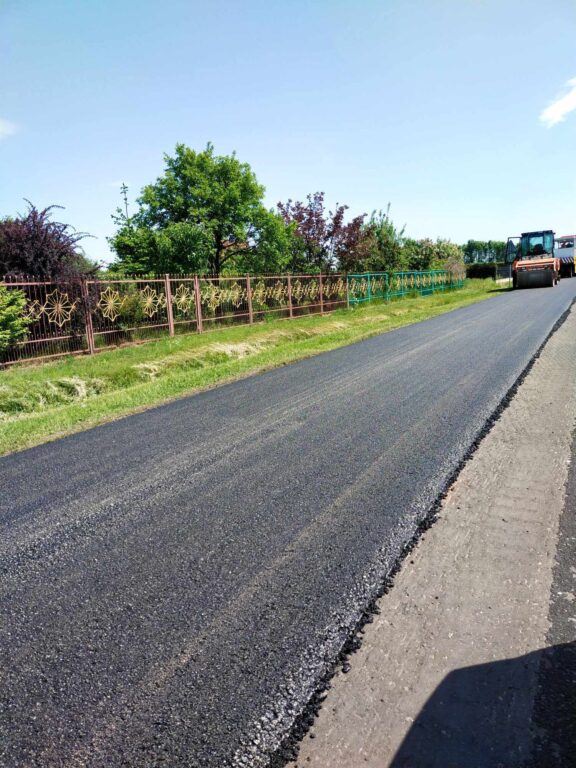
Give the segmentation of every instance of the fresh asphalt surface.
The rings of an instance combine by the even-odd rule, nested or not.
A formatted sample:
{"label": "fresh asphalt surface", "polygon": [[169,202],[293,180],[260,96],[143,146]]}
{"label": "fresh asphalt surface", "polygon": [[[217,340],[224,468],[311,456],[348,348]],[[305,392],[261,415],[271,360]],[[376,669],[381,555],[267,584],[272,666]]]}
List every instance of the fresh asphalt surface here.
{"label": "fresh asphalt surface", "polygon": [[576,280],[564,280],[559,287],[508,293],[445,315],[0,460],[0,766],[8,768],[27,766],[193,766],[261,765],[334,658],[342,642],[485,423],[576,294]]}

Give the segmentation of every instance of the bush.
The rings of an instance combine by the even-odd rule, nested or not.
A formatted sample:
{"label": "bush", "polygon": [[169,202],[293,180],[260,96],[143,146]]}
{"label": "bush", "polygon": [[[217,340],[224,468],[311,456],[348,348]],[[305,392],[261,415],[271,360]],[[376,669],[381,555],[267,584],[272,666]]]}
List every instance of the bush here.
{"label": "bush", "polygon": [[146,318],[140,294],[137,289],[130,286],[123,296],[121,311],[121,315],[116,324],[123,330],[130,330],[141,325],[145,322]]}
{"label": "bush", "polygon": [[481,262],[479,263],[466,264],[466,277],[471,278],[476,278],[485,279],[490,278],[494,279],[495,275],[495,268],[502,265],[500,262],[496,263],[492,262],[492,263]]}
{"label": "bush", "polygon": [[15,217],[0,218],[0,275],[32,275],[38,279],[57,278],[65,280],[82,273],[95,271],[96,265],[90,263],[84,256],[78,242],[89,236],[85,233],[76,232],[70,225],[51,221],[52,210],[61,206],[50,206],[40,211],[28,201],[28,213]]}
{"label": "bush", "polygon": [[30,320],[24,316],[26,302],[26,298],[24,294],[21,290],[13,289],[9,289],[5,286],[0,285],[0,360],[4,356],[6,352],[14,346],[19,340],[23,339],[26,335]]}

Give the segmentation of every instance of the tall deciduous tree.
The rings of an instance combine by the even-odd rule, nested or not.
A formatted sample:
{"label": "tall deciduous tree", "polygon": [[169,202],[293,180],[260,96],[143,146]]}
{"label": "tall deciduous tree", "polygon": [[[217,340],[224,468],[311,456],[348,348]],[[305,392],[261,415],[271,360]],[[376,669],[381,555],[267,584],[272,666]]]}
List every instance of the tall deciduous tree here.
{"label": "tall deciduous tree", "polygon": [[288,200],[285,204],[278,202],[278,208],[285,222],[296,235],[296,247],[291,257],[290,269],[300,272],[302,269],[329,270],[349,262],[360,243],[362,226],[365,215],[357,216],[345,224],[345,214],[348,209],[347,205],[337,205],[335,211],[326,211],[323,191],[307,195],[306,202]]}
{"label": "tall deciduous tree", "polygon": [[110,239],[112,247],[120,258],[109,267],[112,272],[120,272],[140,275],[154,273],[205,273],[210,270],[209,259],[211,245],[208,235],[200,228],[188,222],[171,223],[161,228],[154,228],[118,219],[119,227],[117,233]]}
{"label": "tall deciduous tree", "polygon": [[40,278],[67,279],[82,272],[94,271],[96,267],[86,259],[79,245],[80,240],[90,236],[85,233],[78,232],[70,225],[51,220],[52,211],[60,206],[53,205],[39,211],[31,202],[27,201],[28,211],[23,215],[0,219],[0,275],[23,274]]}
{"label": "tall deciduous tree", "polygon": [[397,271],[406,268],[407,260],[403,249],[404,239],[404,228],[398,229],[390,217],[390,203],[385,211],[374,211],[369,220],[362,225],[360,241],[357,248],[340,259],[342,268],[348,271]]}
{"label": "tall deciduous tree", "polygon": [[263,206],[264,187],[259,184],[249,164],[240,162],[236,156],[216,156],[210,143],[203,152],[197,152],[182,144],[177,144],[174,156],[165,155],[165,172],[155,183],[144,187],[138,201],[138,211],[132,218],[120,209],[114,219],[119,228],[109,242],[119,257],[118,267],[127,271],[208,272],[217,276],[237,262],[249,268],[251,256],[258,263],[268,261],[284,247],[274,214]]}

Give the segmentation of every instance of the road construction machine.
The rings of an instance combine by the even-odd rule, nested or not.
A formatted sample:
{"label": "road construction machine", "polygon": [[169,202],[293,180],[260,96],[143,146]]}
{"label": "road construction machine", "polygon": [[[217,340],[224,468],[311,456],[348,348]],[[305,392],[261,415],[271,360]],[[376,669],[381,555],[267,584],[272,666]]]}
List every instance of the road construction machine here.
{"label": "road construction machine", "polygon": [[560,237],[556,238],[554,250],[554,255],[560,260],[560,277],[574,277],[575,271],[575,251],[576,235],[565,235]]}
{"label": "road construction machine", "polygon": [[511,266],[513,288],[542,287],[552,287],[557,284],[560,278],[560,260],[554,253],[554,232],[550,230],[522,233],[521,237],[512,237],[508,239],[506,251],[506,260]]}

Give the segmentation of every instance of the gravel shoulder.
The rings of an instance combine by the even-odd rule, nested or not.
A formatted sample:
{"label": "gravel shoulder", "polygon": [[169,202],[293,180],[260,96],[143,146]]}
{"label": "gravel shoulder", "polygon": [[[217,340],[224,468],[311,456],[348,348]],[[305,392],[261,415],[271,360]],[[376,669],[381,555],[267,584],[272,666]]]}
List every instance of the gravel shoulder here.
{"label": "gravel shoulder", "polygon": [[350,658],[351,670],[337,673],[314,726],[304,740],[294,767],[355,768],[361,765],[377,767],[460,768],[574,765],[573,691],[576,680],[575,523],[576,480],[572,458],[572,441],[576,412],[576,314],[573,310],[561,328],[553,335],[510,404],[452,486],[436,522],[405,561],[392,590],[379,600],[376,620],[365,628],[361,649]]}
{"label": "gravel shoulder", "polygon": [[572,456],[569,469],[564,508],[560,521],[558,540],[549,608],[549,627],[547,635],[547,647],[541,659],[536,700],[532,720],[535,742],[529,768],[555,768],[559,766],[572,766],[576,764],[576,721],[574,715],[576,711],[576,482],[576,432],[572,447]]}

